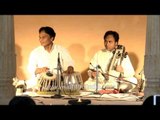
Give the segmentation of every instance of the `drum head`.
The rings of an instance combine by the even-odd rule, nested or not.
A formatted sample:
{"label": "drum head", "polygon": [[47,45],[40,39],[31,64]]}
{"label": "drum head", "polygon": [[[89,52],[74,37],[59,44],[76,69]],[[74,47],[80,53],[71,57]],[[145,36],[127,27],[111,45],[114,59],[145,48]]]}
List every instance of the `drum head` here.
{"label": "drum head", "polygon": [[55,92],[57,88],[56,74],[42,73],[39,78],[37,84],[38,89],[37,94],[50,95],[56,94],[55,93]]}
{"label": "drum head", "polygon": [[79,92],[82,87],[83,87],[83,83],[81,75],[79,72],[75,72],[71,74],[68,74],[64,73],[63,76],[64,80],[62,85],[61,83],[61,90],[63,94],[68,95],[78,95],[81,93]]}

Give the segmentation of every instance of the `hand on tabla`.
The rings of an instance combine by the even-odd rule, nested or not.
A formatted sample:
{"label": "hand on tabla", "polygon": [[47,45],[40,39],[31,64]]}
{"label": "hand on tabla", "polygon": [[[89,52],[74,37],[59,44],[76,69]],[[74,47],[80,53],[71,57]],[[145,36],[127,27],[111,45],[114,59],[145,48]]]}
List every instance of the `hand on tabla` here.
{"label": "hand on tabla", "polygon": [[44,73],[45,72],[49,71],[49,68],[47,67],[43,67],[41,68],[37,68],[36,70],[36,74]]}
{"label": "hand on tabla", "polygon": [[74,67],[72,66],[68,66],[67,71],[64,72],[68,72],[66,73],[70,74],[74,73]]}

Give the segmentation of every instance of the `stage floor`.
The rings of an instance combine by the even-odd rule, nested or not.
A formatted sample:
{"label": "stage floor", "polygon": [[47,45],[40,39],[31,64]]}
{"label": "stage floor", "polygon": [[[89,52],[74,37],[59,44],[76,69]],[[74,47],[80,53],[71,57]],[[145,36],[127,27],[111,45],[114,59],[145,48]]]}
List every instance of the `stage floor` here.
{"label": "stage floor", "polygon": [[[90,105],[142,105],[143,103],[143,101],[131,101],[115,100],[102,100],[100,99],[91,98],[87,99],[82,99],[85,100],[91,100],[91,104],[87,104]],[[70,100],[71,100],[73,99],[58,98],[52,98],[36,97],[32,97],[34,101],[35,101],[37,105],[71,105],[67,102]]]}
{"label": "stage floor", "polygon": [[35,101],[37,105],[71,105],[68,102],[71,100],[76,100],[82,102],[80,101],[86,100],[90,100],[91,102],[91,103],[87,105],[141,105],[143,104],[143,100],[139,98],[139,97],[129,93],[107,94],[95,94],[91,92],[80,91],[80,94],[78,95],[60,95],[60,97],[55,97],[55,95],[43,94],[39,94],[31,92],[27,92],[22,94],[25,96],[29,96]]}

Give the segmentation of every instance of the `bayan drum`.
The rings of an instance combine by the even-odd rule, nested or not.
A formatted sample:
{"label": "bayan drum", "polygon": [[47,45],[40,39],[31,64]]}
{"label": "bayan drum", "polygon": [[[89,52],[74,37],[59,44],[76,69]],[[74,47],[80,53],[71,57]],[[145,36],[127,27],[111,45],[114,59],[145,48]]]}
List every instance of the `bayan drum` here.
{"label": "bayan drum", "polygon": [[55,74],[51,74],[50,72],[50,74],[46,73],[42,73],[39,78],[37,82],[38,92],[36,93],[45,94],[50,94],[51,92],[51,94],[55,92],[57,88],[56,74],[55,76]]}
{"label": "bayan drum", "polygon": [[61,87],[61,92],[66,95],[76,95],[80,94],[80,91],[83,87],[83,81],[80,73],[79,72],[75,72],[71,74],[63,73],[63,79],[64,79],[62,84],[61,82],[61,86],[60,89]]}

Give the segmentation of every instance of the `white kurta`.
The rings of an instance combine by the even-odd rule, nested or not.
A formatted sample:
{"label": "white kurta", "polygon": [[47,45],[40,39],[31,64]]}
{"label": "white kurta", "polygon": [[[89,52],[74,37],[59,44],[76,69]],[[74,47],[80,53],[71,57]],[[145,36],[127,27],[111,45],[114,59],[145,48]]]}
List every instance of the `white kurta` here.
{"label": "white kurta", "polygon": [[[104,73],[108,73],[109,66],[113,56],[113,53],[112,52],[105,49],[103,49],[101,50],[96,53],[95,54],[93,58],[91,59],[89,69],[93,69],[96,70],[96,66],[99,65],[103,71],[99,70]],[[133,76],[135,75],[135,72],[128,55],[127,54],[126,58],[124,58],[121,64],[124,70],[124,74],[123,76],[127,79],[131,80],[131,82],[135,83],[136,85],[137,81]],[[95,87],[96,80],[97,78],[93,79],[90,76],[89,78],[84,84],[85,89],[90,91],[95,90],[96,85]],[[98,80],[99,81],[98,86],[99,86],[98,89],[102,89],[102,87],[104,83],[106,84],[105,78],[100,74],[98,74]],[[117,87],[117,82],[112,80],[110,80],[111,77],[110,77],[108,82],[109,82],[108,85],[114,87],[112,88]],[[116,73],[116,72],[114,69],[110,74],[114,76]]]}
{"label": "white kurta", "polygon": [[57,68],[56,70],[58,63],[58,56],[59,56],[62,69],[63,70],[67,70],[68,65],[69,66],[73,66],[74,68],[74,62],[67,50],[63,47],[62,46],[53,44],[52,49],[50,53],[45,50],[43,46],[40,46],[36,48],[32,51],[31,52],[29,58],[29,63],[27,67],[28,70],[31,75],[31,80],[28,81],[29,85],[30,83],[36,85],[37,81],[36,80],[35,72],[36,68],[47,67],[49,68],[51,73],[57,74]]}

